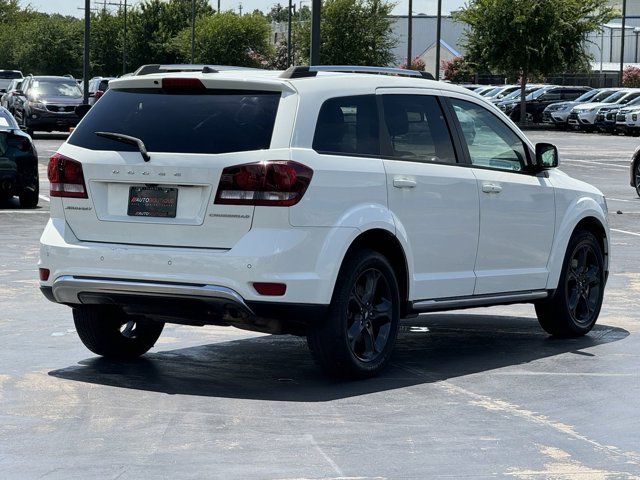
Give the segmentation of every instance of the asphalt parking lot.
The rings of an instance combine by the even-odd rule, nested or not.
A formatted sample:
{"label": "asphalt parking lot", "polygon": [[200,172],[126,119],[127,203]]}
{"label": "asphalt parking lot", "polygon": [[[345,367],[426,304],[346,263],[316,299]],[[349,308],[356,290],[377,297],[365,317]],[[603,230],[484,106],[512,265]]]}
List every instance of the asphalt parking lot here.
{"label": "asphalt parking lot", "polygon": [[563,171],[600,187],[608,198],[612,236],[612,269],[598,326],[586,337],[574,340],[550,339],[538,326],[532,306],[499,307],[421,316],[404,323],[393,362],[381,377],[356,383],[326,380],[314,366],[303,339],[263,335],[218,327],[197,328],[168,325],[156,346],[141,361],[121,365],[100,359],[85,349],[75,334],[69,308],[47,302],[37,288],[38,239],[48,217],[46,162],[65,137],[41,134],[36,141],[41,163],[41,203],[37,210],[19,210],[17,200],[0,208],[0,478],[118,479],[163,478],[315,479],[324,478],[416,478],[617,479],[640,478],[640,199],[628,184],[628,160],[640,140],[634,138],[562,132],[528,132],[533,141],[549,141],[559,146]]}

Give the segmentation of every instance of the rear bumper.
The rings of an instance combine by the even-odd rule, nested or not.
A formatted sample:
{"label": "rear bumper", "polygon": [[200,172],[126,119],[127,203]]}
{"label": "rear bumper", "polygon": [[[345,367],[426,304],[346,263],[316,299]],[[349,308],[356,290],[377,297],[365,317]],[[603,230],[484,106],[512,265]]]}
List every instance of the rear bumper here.
{"label": "rear bumper", "polygon": [[[152,299],[173,298],[203,305],[224,303],[247,315],[268,316],[300,310],[300,306],[311,305],[322,309],[330,303],[336,279],[344,253],[359,231],[355,228],[291,227],[280,229],[252,229],[230,250],[115,244],[79,241],[63,219],[54,218],[49,221],[42,235],[39,267],[51,270],[49,279],[40,283],[43,291],[51,300],[68,305],[111,302],[112,304],[131,303],[131,297],[138,297],[153,307]],[[286,293],[281,296],[260,295],[253,286],[254,282],[286,283]]]}
{"label": "rear bumper", "polygon": [[45,297],[53,302],[65,304],[74,307],[104,305],[117,306],[127,313],[134,315],[142,315],[167,322],[195,325],[231,325],[241,328],[272,333],[304,333],[307,326],[322,319],[326,313],[328,307],[323,305],[285,304],[265,302],[252,302],[248,304],[237,292],[224,286],[187,284],[86,277],[63,276],[56,279],[51,286],[42,286],[41,290]]}

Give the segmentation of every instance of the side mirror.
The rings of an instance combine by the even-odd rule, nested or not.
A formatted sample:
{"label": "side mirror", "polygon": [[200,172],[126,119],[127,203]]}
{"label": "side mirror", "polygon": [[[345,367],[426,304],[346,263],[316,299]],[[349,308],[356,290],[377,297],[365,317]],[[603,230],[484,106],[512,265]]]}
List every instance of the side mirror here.
{"label": "side mirror", "polygon": [[559,156],[557,148],[555,145],[547,143],[537,143],[536,146],[536,157],[535,162],[537,169],[542,170],[553,168],[557,167],[559,163]]}
{"label": "side mirror", "polygon": [[91,106],[87,104],[81,104],[83,105],[79,105],[75,108],[75,112],[77,116],[81,119],[86,115],[91,108]]}

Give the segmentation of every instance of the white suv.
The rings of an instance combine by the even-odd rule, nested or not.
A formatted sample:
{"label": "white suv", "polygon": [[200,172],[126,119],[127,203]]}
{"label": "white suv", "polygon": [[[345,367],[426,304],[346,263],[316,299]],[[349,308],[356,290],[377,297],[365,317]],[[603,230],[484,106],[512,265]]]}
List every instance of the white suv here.
{"label": "white suv", "polygon": [[40,278],[42,291],[50,300],[71,306],[78,334],[89,350],[108,357],[129,358],[142,355],[154,345],[166,322],[194,325],[228,325],[265,332],[306,335],[315,360],[329,373],[364,377],[379,372],[390,358],[401,319],[418,313],[510,303],[534,303],[543,329],[554,335],[567,337],[587,334],[599,315],[608,269],[609,237],[605,197],[596,189],[557,170],[557,150],[550,144],[532,145],[510,120],[491,104],[465,89],[421,78],[408,71],[361,69],[396,75],[332,72],[340,69],[294,67],[284,72],[241,71],[159,74],[115,80],[50,162],[51,217],[41,238]]}

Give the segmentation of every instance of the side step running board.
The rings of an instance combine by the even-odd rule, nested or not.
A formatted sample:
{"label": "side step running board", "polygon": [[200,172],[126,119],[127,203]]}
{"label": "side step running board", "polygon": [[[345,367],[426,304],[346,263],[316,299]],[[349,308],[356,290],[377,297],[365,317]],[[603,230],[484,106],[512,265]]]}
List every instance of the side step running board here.
{"label": "side step running board", "polygon": [[414,301],[412,305],[412,310],[416,312],[426,312],[470,308],[495,305],[502,305],[520,303],[526,303],[545,298],[549,296],[549,292],[545,290],[538,290],[536,291],[512,292],[501,294],[496,294],[473,296]]}

